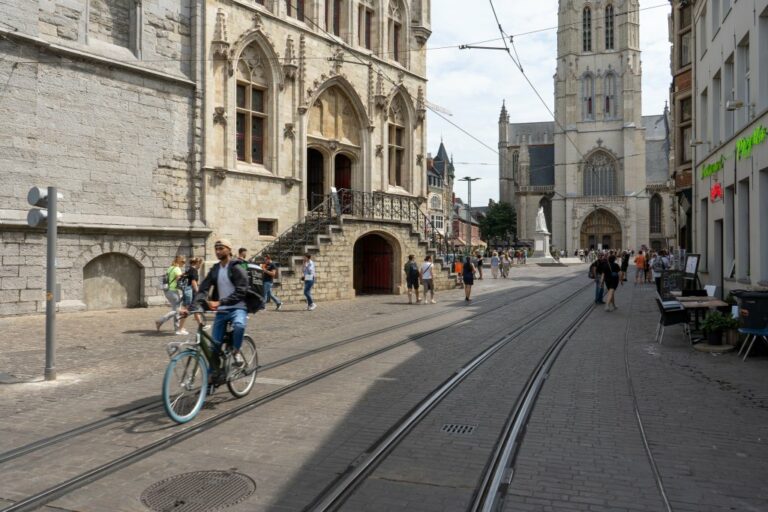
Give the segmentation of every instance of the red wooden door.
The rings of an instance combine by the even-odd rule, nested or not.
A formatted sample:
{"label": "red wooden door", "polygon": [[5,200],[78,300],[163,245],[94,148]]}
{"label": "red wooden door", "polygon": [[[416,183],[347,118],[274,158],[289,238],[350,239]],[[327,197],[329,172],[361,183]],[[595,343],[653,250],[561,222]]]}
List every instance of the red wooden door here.
{"label": "red wooden door", "polygon": [[392,272],[393,268],[393,251],[391,246],[381,235],[371,234],[363,237],[355,244],[354,257],[354,287],[357,294],[388,294],[393,292]]}

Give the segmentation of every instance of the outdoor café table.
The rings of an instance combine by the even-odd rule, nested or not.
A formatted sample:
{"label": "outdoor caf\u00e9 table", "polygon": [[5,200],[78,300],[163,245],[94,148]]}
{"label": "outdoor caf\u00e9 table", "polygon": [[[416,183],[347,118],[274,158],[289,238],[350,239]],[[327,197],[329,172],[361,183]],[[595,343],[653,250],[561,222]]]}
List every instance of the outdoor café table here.
{"label": "outdoor caf\u00e9 table", "polygon": [[725,307],[730,306],[725,301],[711,297],[679,297],[678,300],[686,311],[691,311],[695,312],[695,329],[699,331],[699,311],[721,307]]}

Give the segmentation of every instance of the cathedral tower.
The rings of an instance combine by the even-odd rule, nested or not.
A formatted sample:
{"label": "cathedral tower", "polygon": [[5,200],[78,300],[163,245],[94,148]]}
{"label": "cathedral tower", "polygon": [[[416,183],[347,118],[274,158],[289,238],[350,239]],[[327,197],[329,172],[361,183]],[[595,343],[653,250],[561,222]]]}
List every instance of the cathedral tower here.
{"label": "cathedral tower", "polygon": [[648,197],[646,193],[645,137],[641,109],[641,66],[639,44],[639,0],[611,0],[607,1],[561,0],[559,4],[555,88],[554,165],[555,169],[554,192],[552,196],[553,246],[573,252],[577,248],[637,248],[648,241]]}

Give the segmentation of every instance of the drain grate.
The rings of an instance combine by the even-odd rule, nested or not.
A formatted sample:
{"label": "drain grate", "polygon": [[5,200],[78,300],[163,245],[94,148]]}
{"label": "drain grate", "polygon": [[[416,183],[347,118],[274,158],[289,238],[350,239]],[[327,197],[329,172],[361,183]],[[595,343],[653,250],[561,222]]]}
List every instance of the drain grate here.
{"label": "drain grate", "polygon": [[476,425],[456,424],[443,424],[441,431],[448,434],[463,435],[471,435],[477,427]]}
{"label": "drain grate", "polygon": [[141,496],[141,502],[150,509],[156,512],[203,512],[214,511],[237,504],[255,492],[256,484],[253,479],[243,474],[232,471],[201,471],[181,474],[157,482],[144,490]]}

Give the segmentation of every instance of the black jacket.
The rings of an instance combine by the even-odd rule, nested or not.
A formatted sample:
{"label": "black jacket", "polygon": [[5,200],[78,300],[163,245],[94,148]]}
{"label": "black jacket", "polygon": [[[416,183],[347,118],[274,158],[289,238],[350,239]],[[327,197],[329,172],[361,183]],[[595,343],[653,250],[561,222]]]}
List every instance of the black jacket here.
{"label": "black jacket", "polygon": [[237,304],[245,299],[247,290],[249,285],[247,272],[244,267],[242,260],[237,259],[233,259],[228,267],[228,275],[236,290],[226,297],[219,297],[216,285],[221,263],[216,263],[208,273],[198,289],[198,293],[195,297],[195,302],[208,300],[210,288],[213,287],[213,291],[210,296],[210,300],[216,301],[220,301],[220,305],[225,306]]}

